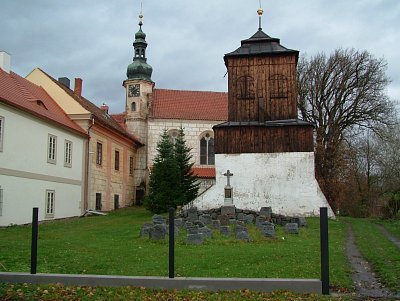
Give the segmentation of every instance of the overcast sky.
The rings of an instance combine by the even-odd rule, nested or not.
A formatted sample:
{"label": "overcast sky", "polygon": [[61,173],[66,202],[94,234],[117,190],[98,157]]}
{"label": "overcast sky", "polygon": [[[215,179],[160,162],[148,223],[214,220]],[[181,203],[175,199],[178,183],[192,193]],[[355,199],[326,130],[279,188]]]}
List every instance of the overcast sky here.
{"label": "overcast sky", "polygon": [[[124,89],[121,84],[126,77],[126,67],[132,62],[134,33],[138,30],[138,16],[140,12],[140,0],[88,0],[72,1],[50,0],[0,0],[0,50],[4,50],[11,54],[11,70],[25,77],[34,67],[39,67],[55,78],[65,76],[70,78],[72,84],[75,77],[83,78],[83,95],[96,104],[108,103],[112,113],[122,112],[124,108]],[[227,91],[227,80],[224,76],[226,71],[223,60],[223,55],[238,48],[242,39],[248,38],[256,32],[258,27],[257,9],[259,5],[259,0],[143,0],[143,30],[147,35],[148,49],[146,53],[149,63],[153,68],[152,78],[158,88],[190,90]],[[280,38],[282,45],[310,56],[320,52],[330,53],[337,48],[354,48],[368,51],[378,58],[385,58],[388,64],[387,73],[392,81],[387,92],[392,99],[400,100],[400,0],[261,0],[264,11],[263,30],[272,37]]]}

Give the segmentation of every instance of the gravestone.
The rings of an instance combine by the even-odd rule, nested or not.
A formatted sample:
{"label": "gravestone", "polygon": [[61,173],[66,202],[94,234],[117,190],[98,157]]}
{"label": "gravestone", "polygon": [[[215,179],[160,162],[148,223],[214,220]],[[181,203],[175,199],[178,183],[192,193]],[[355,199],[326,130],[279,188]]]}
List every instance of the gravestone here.
{"label": "gravestone", "polygon": [[140,231],[140,236],[143,237],[149,237],[150,232],[153,226],[153,224],[149,223],[145,223],[142,227]]}
{"label": "gravestone", "polygon": [[242,212],[238,213],[237,214],[237,219],[240,221],[244,221],[245,219],[245,214]]}
{"label": "gravestone", "polygon": [[260,229],[262,233],[265,237],[271,237],[271,238],[275,237],[275,228],[274,224],[273,224],[269,222],[264,222],[260,224]]}
{"label": "gravestone", "polygon": [[212,236],[212,230],[210,230],[210,229],[206,227],[203,227],[198,229],[198,233],[203,235],[205,237],[211,238]]}
{"label": "gravestone", "polygon": [[224,236],[230,236],[230,233],[231,231],[229,226],[222,226],[221,224],[220,230],[220,234]]}
{"label": "gravestone", "polygon": [[150,235],[149,235],[151,239],[156,240],[161,240],[165,238],[166,233],[166,229],[165,225],[161,224],[157,224],[153,226],[150,231]]}
{"label": "gravestone", "polygon": [[192,227],[195,225],[191,222],[187,221],[184,223],[184,227],[187,229],[188,227]]}
{"label": "gravestone", "polygon": [[272,214],[272,208],[270,207],[261,207],[260,212],[260,216],[262,216],[266,218],[267,220],[271,220]]}
{"label": "gravestone", "polygon": [[187,220],[191,222],[197,221],[198,219],[198,214],[197,207],[192,207],[187,210],[188,214]]}
{"label": "gravestone", "polygon": [[[175,238],[179,236],[179,229],[175,224],[174,226],[174,236]],[[168,227],[167,225],[166,230],[167,235],[169,235],[169,225]]]}
{"label": "gravestone", "polygon": [[235,238],[239,240],[244,240],[248,241],[252,240],[248,232],[246,231],[240,231],[235,233]]}
{"label": "gravestone", "polygon": [[201,234],[188,234],[186,238],[186,243],[190,244],[194,244],[199,245],[203,243],[203,235]]}
{"label": "gravestone", "polygon": [[186,227],[187,234],[197,234],[199,233],[198,229],[199,230],[198,226],[194,225],[190,227]]}
{"label": "gravestone", "polygon": [[153,224],[166,224],[166,217],[159,215],[155,214],[154,216],[153,214],[152,220]]}
{"label": "gravestone", "polygon": [[222,206],[221,209],[221,215],[226,215],[230,218],[236,218],[236,215],[235,206]]}
{"label": "gravestone", "polygon": [[254,216],[252,214],[248,214],[244,216],[244,220],[243,220],[245,224],[252,224],[254,221]]}
{"label": "gravestone", "polygon": [[201,222],[205,225],[210,225],[212,224],[212,220],[211,215],[207,214],[202,214],[204,215],[200,215],[199,220]]}
{"label": "gravestone", "polygon": [[219,230],[221,225],[219,220],[212,220],[212,226],[214,229],[218,229]]}
{"label": "gravestone", "polygon": [[255,223],[258,228],[260,228],[262,223],[266,221],[266,218],[262,216],[257,216],[256,219]]}
{"label": "gravestone", "polygon": [[183,225],[183,219],[181,218],[175,218],[174,221],[174,225],[177,227],[182,227]]}
{"label": "gravestone", "polygon": [[285,229],[286,233],[291,234],[297,234],[299,233],[298,224],[296,223],[288,223],[285,225]]}
{"label": "gravestone", "polygon": [[298,224],[299,227],[303,227],[307,226],[307,223],[305,217],[294,217],[294,222]]}
{"label": "gravestone", "polygon": [[229,217],[226,215],[220,215],[218,218],[220,222],[220,225],[223,226],[229,226],[230,222],[229,221]]}

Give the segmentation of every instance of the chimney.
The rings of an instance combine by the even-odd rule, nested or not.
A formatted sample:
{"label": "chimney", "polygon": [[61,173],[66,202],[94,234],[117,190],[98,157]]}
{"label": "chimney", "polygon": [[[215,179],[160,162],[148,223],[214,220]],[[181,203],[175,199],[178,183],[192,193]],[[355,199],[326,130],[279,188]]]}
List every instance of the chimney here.
{"label": "chimney", "polygon": [[68,88],[70,88],[70,82],[69,78],[65,77],[60,77],[59,79],[58,77],[58,81],[62,84]]}
{"label": "chimney", "polygon": [[4,70],[6,73],[10,73],[11,61],[11,55],[4,51],[0,51],[0,68]]}
{"label": "chimney", "polygon": [[75,82],[74,91],[75,94],[80,97],[82,94],[82,79],[80,78],[75,78]]}
{"label": "chimney", "polygon": [[109,108],[109,106],[105,103],[103,103],[100,108],[101,109],[107,114],[108,114]]}

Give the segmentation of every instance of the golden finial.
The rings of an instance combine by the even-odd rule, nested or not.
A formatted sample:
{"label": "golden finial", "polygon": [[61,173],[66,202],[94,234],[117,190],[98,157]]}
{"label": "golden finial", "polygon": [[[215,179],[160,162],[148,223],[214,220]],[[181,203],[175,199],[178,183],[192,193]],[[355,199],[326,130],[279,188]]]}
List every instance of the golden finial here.
{"label": "golden finial", "polygon": [[261,0],[259,0],[259,10],[258,8],[257,13],[259,17],[259,28],[257,29],[262,30],[261,23],[261,19],[263,14],[263,10],[261,6]]}

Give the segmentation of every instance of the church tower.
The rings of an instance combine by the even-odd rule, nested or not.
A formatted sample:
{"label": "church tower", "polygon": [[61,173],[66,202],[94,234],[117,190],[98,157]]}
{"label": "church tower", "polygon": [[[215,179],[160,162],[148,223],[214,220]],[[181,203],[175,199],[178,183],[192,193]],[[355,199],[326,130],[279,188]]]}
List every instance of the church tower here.
{"label": "church tower", "polygon": [[[282,46],[279,39],[270,37],[262,31],[261,24],[262,9],[257,10],[259,17],[259,27],[256,33],[248,39],[241,41],[241,46],[233,52],[225,54],[224,59],[228,72],[228,121],[213,127],[215,140],[216,185],[196,200],[194,204],[202,209],[219,206],[235,206],[242,209],[260,210],[261,207],[272,207],[273,212],[288,215],[319,215],[319,207],[330,207],[320,189],[314,173],[313,127],[310,123],[297,119],[296,68],[299,52]],[[334,214],[330,209],[330,215]]]}
{"label": "church tower", "polygon": [[146,189],[146,180],[148,175],[147,164],[147,145],[148,123],[148,119],[150,103],[153,91],[154,83],[151,79],[152,71],[152,67],[147,62],[146,53],[147,43],[145,39],[146,35],[142,30],[142,13],[139,16],[139,30],[135,35],[135,39],[133,43],[134,53],[133,62],[127,68],[127,79],[123,82],[126,92],[126,125],[128,131],[134,134],[146,145],[139,149],[137,155],[137,160],[135,164],[136,186],[138,188],[137,195],[137,199],[140,200]]}

